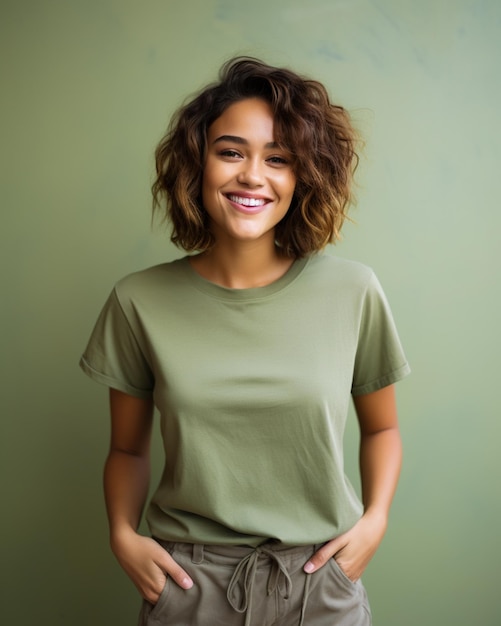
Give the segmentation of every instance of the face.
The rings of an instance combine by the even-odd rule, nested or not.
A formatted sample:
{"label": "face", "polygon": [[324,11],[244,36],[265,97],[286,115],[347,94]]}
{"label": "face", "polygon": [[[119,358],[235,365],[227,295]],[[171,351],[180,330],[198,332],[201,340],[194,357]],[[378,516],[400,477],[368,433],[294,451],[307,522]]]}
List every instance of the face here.
{"label": "face", "polygon": [[276,144],[274,136],[274,120],[270,105],[261,99],[253,98],[234,103],[208,128],[207,153],[203,176],[202,193],[204,206],[210,217],[211,227],[217,243],[258,241],[273,246],[275,225],[286,215],[291,203],[296,181],[292,168],[290,155]]}

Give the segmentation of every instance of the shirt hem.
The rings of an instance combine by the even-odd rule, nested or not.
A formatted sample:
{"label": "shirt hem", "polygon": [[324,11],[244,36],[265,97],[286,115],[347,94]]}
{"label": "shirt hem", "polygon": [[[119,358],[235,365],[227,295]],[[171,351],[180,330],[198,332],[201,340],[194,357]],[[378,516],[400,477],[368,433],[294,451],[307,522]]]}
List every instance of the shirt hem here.
{"label": "shirt hem", "polygon": [[93,380],[108,387],[121,391],[129,395],[143,399],[150,399],[152,396],[152,390],[138,389],[124,382],[111,377],[94,369],[86,360],[83,355],[80,360],[79,365],[83,372]]}
{"label": "shirt hem", "polygon": [[358,396],[374,392],[401,380],[411,373],[409,364],[405,363],[404,365],[382,377],[376,380],[366,384],[352,388],[352,396]]}

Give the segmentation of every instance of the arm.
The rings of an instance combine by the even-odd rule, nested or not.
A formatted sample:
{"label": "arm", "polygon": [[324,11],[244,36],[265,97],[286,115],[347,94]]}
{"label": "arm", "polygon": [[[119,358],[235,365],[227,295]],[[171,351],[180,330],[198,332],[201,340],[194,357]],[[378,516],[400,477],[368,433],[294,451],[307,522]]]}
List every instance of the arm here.
{"label": "arm", "polygon": [[402,451],[398,423],[394,387],[390,385],[375,392],[356,397],[354,401],[361,432],[360,447],[360,465],[364,514],[354,527],[345,533],[326,543],[310,560],[305,566],[305,571],[311,573],[323,566],[333,555],[349,579],[356,580],[361,576],[377,549],[386,530],[389,511],[400,472]]}
{"label": "arm", "polygon": [[110,543],[113,551],[120,564],[132,580],[144,598],[152,603],[156,602],[164,586],[167,572],[177,584],[186,589],[192,587],[192,582],[188,575],[175,563],[171,557],[156,541],[138,534],[137,530],[148,492],[150,469],[150,444],[153,416],[153,404],[151,400],[145,400],[134,397],[110,388],[111,436],[110,449],[106,460],[104,472],[104,492],[110,530]]}

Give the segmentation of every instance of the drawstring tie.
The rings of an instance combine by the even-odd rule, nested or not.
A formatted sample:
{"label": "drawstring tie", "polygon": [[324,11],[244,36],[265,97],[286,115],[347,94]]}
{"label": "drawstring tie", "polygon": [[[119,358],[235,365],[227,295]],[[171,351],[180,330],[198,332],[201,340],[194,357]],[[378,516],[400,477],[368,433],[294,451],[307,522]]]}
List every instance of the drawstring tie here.
{"label": "drawstring tie", "polygon": [[[271,562],[271,568],[267,584],[267,594],[271,596],[277,589],[283,599],[287,600],[291,594],[292,584],[290,576],[282,560],[276,552],[265,547],[258,547],[240,561],[235,569],[227,590],[227,599],[235,611],[239,613],[246,613],[245,626],[251,626],[252,598],[255,579],[259,558],[266,555]],[[302,605],[299,626],[303,624],[309,588],[309,582],[310,576],[307,575]]]}

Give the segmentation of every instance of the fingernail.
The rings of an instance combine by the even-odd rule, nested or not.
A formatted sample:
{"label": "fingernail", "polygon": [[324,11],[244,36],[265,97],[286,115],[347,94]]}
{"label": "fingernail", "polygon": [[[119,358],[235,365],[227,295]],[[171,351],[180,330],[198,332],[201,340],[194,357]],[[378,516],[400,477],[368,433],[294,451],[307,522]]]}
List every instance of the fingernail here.
{"label": "fingernail", "polygon": [[193,587],[193,581],[189,578],[187,577],[182,580],[182,587],[187,590]]}
{"label": "fingernail", "polygon": [[314,571],[315,567],[313,563],[311,562],[307,562],[303,568],[306,573],[311,573]]}

